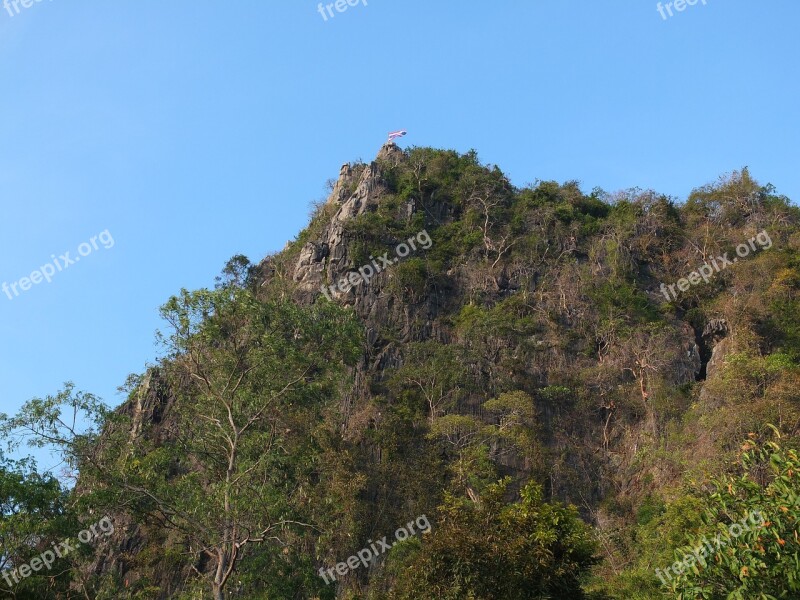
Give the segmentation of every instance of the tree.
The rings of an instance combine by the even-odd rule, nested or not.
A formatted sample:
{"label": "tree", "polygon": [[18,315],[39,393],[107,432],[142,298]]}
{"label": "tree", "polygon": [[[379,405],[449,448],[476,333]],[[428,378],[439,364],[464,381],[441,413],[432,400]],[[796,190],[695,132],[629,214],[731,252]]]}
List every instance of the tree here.
{"label": "tree", "polygon": [[[29,431],[42,442],[60,444],[81,470],[81,484],[97,502],[131,513],[169,533],[175,547],[187,549],[194,572],[208,581],[215,600],[221,600],[230,578],[251,547],[272,541],[285,546],[293,528],[313,529],[313,524],[301,522],[303,498],[307,497],[315,445],[312,433],[323,409],[337,394],[343,365],[354,363],[361,331],[351,313],[325,301],[307,309],[286,301],[259,301],[251,291],[236,285],[236,276],[216,290],[184,291],[164,304],[161,313],[172,328],[168,335],[158,335],[169,351],[161,369],[175,401],[160,440],[148,435],[148,424],[143,431],[133,431],[119,414],[111,415],[87,400],[93,396],[72,394],[72,390],[45,401],[31,402],[9,426]],[[102,435],[78,435],[74,426],[60,417],[64,405],[84,410],[105,426]]]}
{"label": "tree", "polygon": [[495,253],[495,259],[490,267],[494,268],[506,253],[519,241],[508,227],[502,227],[504,218],[509,218],[503,213],[511,203],[508,182],[496,166],[494,171],[488,173],[478,168],[469,169],[461,184],[465,192],[465,205],[479,214],[479,225],[483,238],[485,260],[489,261],[490,253]]}
{"label": "tree", "polygon": [[455,346],[441,344],[432,340],[410,344],[404,363],[390,378],[390,386],[399,393],[421,396],[426,408],[429,425],[433,425],[437,418],[455,408],[466,388],[469,377],[463,353]]}
{"label": "tree", "polygon": [[578,600],[586,597],[582,589],[582,583],[597,560],[595,556],[595,545],[590,528],[580,520],[574,508],[544,502],[539,485],[531,483],[522,488],[519,501],[508,505],[504,501],[509,479],[505,479],[489,488],[480,504],[448,495],[433,522],[431,532],[423,538],[416,552],[409,552],[401,558],[402,566],[392,568],[397,575],[395,588],[389,597],[395,600],[460,600],[467,598],[478,600],[521,600],[525,599]]}
{"label": "tree", "polygon": [[428,436],[441,444],[446,454],[454,454],[449,466],[453,478],[451,486],[456,493],[465,491],[473,501],[479,502],[482,490],[497,479],[496,464],[502,456],[518,451],[528,460],[538,453],[536,412],[533,399],[525,392],[515,391],[505,393],[483,404],[483,408],[491,415],[496,422],[488,423],[474,415],[451,414],[440,417],[432,424]]}
{"label": "tree", "polygon": [[742,447],[739,474],[722,477],[714,481],[715,491],[704,498],[703,530],[689,537],[689,545],[675,550],[675,558],[684,565],[677,565],[680,573],[663,577],[679,600],[738,600],[792,598],[800,596],[800,541],[797,536],[800,523],[800,507],[797,500],[800,489],[800,458],[795,450],[785,449],[777,442],[758,444],[750,438]]}
{"label": "tree", "polygon": [[53,475],[38,473],[34,462],[30,458],[16,461],[0,457],[0,554],[0,595],[17,600],[38,600],[54,598],[68,589],[70,580],[67,560],[55,557],[50,569],[34,572],[27,577],[19,577],[17,568],[27,564],[45,550],[50,550],[50,544],[75,534],[74,521],[68,509],[68,493]]}
{"label": "tree", "polygon": [[307,437],[319,414],[319,409],[336,391],[337,364],[354,361],[359,332],[353,321],[333,305],[325,303],[308,310],[286,302],[260,302],[248,292],[233,286],[214,292],[201,291],[172,298],[161,311],[174,330],[166,342],[172,350],[171,380],[182,396],[178,434],[169,457],[179,474],[161,481],[158,496],[171,498],[169,517],[181,526],[199,560],[210,559],[214,565],[210,582],[215,598],[222,599],[224,588],[247,546],[271,540],[283,544],[278,534],[289,525],[311,526],[295,521],[293,502],[301,494],[303,463],[314,445]]}

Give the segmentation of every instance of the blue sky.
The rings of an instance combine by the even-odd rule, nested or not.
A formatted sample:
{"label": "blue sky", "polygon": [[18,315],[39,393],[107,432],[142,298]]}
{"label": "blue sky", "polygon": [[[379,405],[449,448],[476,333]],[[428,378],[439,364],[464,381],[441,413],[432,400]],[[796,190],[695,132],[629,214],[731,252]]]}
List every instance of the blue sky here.
{"label": "blue sky", "polygon": [[794,199],[800,198],[797,33],[800,5],[796,0],[708,0],[663,19],[652,1],[526,0],[368,0],[324,20],[313,0],[138,1],[43,0],[17,12],[0,8],[0,282],[16,282],[46,263],[107,230],[114,247],[98,246],[76,263],[10,300],[0,293],[0,411],[13,413],[25,400],[57,391],[66,379],[118,405],[117,386],[158,356],[153,332],[161,326],[157,308],[181,288],[209,287],[228,258],[242,252],[255,261],[281,248],[307,224],[309,203],[324,196],[324,181],[337,175],[342,162],[373,158],[390,130],[404,128],[410,133],[401,143],[477,151],[484,162],[498,164],[520,187],[537,179],[580,180],[585,189],[652,188],[684,200],[691,189],[747,164],[756,178]]}

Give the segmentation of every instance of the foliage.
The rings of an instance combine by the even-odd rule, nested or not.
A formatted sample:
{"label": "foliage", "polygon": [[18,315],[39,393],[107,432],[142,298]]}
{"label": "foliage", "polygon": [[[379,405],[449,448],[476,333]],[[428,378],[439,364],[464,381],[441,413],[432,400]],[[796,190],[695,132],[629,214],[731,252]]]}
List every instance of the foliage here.
{"label": "foliage", "polygon": [[[50,569],[37,569],[24,578],[19,575],[19,567],[27,564],[46,550],[51,550],[51,543],[57,543],[66,538],[75,536],[80,529],[68,503],[68,492],[52,474],[38,472],[32,459],[14,460],[3,458],[0,464],[0,544],[2,551],[0,558],[0,571],[5,575],[0,580],[0,592],[5,597],[13,597],[19,600],[48,600],[56,598],[68,590],[71,582],[68,570],[75,556],[63,558],[55,557]],[[14,582],[16,577],[21,581],[17,586]]]}
{"label": "foliage", "polygon": [[53,398],[30,401],[8,427],[33,431],[39,444],[57,442],[82,470],[85,484],[95,482],[94,501],[123,510],[176,534],[195,561],[207,561],[214,566],[209,576],[216,597],[220,595],[240,560],[246,559],[250,546],[277,540],[286,544],[297,536],[295,529],[313,527],[299,521],[302,484],[308,481],[315,444],[309,435],[321,417],[321,410],[337,392],[341,362],[353,363],[360,329],[347,312],[327,302],[306,309],[282,300],[261,302],[245,289],[225,284],[215,291],[184,292],[163,305],[162,314],[173,330],[160,337],[171,353],[163,371],[176,397],[174,430],[157,446],[145,441],[131,447],[129,433],[109,419],[104,445],[91,445],[91,434],[76,435],[73,426],[63,422],[62,403],[93,415],[101,412],[91,395],[73,394],[71,388]]}
{"label": "foliage", "polygon": [[[3,418],[0,434],[16,448],[22,434],[37,446],[61,448],[70,475],[79,473],[79,485],[67,491],[29,465],[6,462],[0,481],[7,507],[1,531],[13,546],[3,557],[16,563],[62,533],[69,536],[88,515],[114,511],[136,528],[108,561],[78,555],[50,578],[32,576],[14,590],[20,598],[79,593],[90,600],[152,598],[164,582],[174,583],[175,597],[308,597],[581,598],[594,592],[628,600],[689,597],[790,597],[798,593],[780,577],[794,576],[793,500],[800,399],[800,209],[742,169],[694,191],[685,204],[651,190],[582,191],[577,181],[542,181],[517,189],[497,166],[480,164],[477,154],[414,147],[368,166],[357,164],[338,188],[352,193],[364,174],[376,178],[360,215],[331,224],[339,203],[319,205],[309,225],[286,249],[253,266],[242,254],[231,257],[212,290],[182,291],[162,307],[170,328],[159,338],[167,350],[160,363],[122,384],[128,400],[116,411],[70,384],[52,396],[33,399],[15,416]],[[674,563],[674,552],[759,504],[773,511],[768,537],[733,539],[721,554],[675,580],[676,593],[662,585],[655,571]],[[366,263],[425,228],[435,242],[356,290],[351,309],[318,298],[308,284]],[[377,536],[441,505],[441,518],[431,534],[395,546],[389,554],[327,586],[316,573],[356,552]],[[774,242],[666,302],[659,285],[675,283],[714,257],[730,252],[762,231]],[[730,470],[740,440],[750,432],[762,440],[773,421],[787,432],[779,448],[748,443],[745,473]],[[328,259],[294,270],[305,245],[328,246]],[[713,494],[696,481],[717,481]],[[571,503],[594,531],[579,523]]]}
{"label": "foliage", "polygon": [[577,600],[587,597],[580,586],[597,560],[595,554],[596,547],[590,530],[578,517],[575,509],[544,502],[539,486],[531,483],[522,489],[519,502],[508,504],[504,500],[509,480],[504,480],[488,489],[478,504],[448,495],[434,520],[431,534],[424,536],[418,552],[402,558],[402,568],[394,567],[398,573],[396,586],[389,597],[398,600],[409,599],[496,600],[529,599]]}
{"label": "foliage", "polygon": [[[794,598],[800,594],[800,540],[797,535],[800,524],[800,460],[795,450],[783,448],[779,443],[770,441],[762,444],[749,440],[742,446],[741,473],[718,478],[714,481],[715,491],[704,500],[702,532],[689,537],[689,543],[675,552],[675,559],[682,560],[709,539],[714,540],[707,557],[702,551],[691,566],[669,583],[678,600],[708,599],[735,600]],[[743,527],[738,523],[747,517]]]}

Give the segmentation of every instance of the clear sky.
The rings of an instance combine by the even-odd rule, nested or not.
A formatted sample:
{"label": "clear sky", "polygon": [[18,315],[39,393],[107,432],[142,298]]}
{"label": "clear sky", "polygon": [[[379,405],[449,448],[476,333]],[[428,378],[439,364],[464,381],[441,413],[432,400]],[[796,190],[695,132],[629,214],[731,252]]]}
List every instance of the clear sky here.
{"label": "clear sky", "polygon": [[[324,20],[313,0],[152,1],[26,0],[0,10],[0,283],[16,283],[19,295],[0,293],[0,411],[14,412],[25,400],[57,391],[66,379],[118,405],[117,386],[159,355],[154,343],[160,304],[182,288],[209,287],[228,258],[241,252],[255,261],[281,248],[307,224],[309,203],[324,196],[324,184],[347,161],[372,159],[390,130],[405,128],[410,133],[400,143],[477,151],[484,162],[498,164],[520,187],[537,179],[580,180],[584,189],[652,188],[684,200],[692,189],[742,166],[796,201],[800,198],[798,94],[799,0],[707,0],[663,18],[651,0],[368,0]],[[81,248],[85,257],[24,291],[18,280],[69,251],[73,261]]]}

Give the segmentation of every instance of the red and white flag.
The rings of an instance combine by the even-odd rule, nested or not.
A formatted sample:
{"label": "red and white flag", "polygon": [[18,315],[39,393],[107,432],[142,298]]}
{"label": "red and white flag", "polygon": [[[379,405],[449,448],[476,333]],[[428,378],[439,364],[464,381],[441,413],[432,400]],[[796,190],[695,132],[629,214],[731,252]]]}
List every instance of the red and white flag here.
{"label": "red and white flag", "polygon": [[391,142],[397,138],[405,136],[408,132],[404,130],[398,130],[400,131],[390,132],[388,135],[388,141]]}

